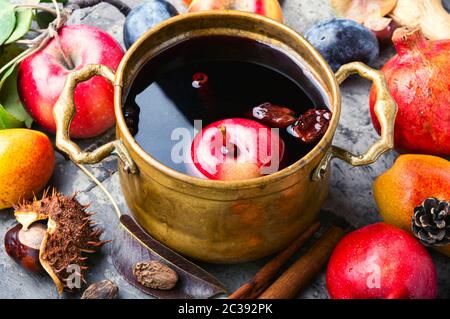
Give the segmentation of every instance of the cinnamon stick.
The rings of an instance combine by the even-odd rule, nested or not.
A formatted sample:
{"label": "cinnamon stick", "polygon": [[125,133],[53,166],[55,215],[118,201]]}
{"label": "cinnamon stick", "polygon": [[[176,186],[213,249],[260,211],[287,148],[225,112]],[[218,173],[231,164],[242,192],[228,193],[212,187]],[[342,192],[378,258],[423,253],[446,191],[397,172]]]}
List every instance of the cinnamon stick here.
{"label": "cinnamon stick", "polygon": [[288,299],[295,298],[301,290],[305,288],[307,285],[321,270],[328,260],[335,246],[345,233],[345,232],[342,228],[335,226],[331,226],[330,228],[312,247],[283,273],[272,285],[259,296],[259,299]]}
{"label": "cinnamon stick", "polygon": [[271,283],[281,268],[295,253],[300,247],[304,245],[306,241],[312,237],[314,233],[316,233],[320,227],[320,222],[315,222],[299,237],[287,248],[281,252],[264,266],[254,277],[229,296],[229,299],[253,299],[258,297]]}

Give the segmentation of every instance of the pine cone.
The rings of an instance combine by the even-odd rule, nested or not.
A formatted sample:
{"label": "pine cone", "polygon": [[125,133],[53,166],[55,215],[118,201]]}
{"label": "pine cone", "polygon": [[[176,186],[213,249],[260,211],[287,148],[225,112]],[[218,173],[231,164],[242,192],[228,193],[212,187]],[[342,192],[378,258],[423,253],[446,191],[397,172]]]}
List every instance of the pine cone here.
{"label": "pine cone", "polygon": [[428,198],[419,206],[415,207],[412,223],[412,229],[415,236],[426,246],[442,246],[450,244],[450,206],[449,202],[439,200],[435,198]]}

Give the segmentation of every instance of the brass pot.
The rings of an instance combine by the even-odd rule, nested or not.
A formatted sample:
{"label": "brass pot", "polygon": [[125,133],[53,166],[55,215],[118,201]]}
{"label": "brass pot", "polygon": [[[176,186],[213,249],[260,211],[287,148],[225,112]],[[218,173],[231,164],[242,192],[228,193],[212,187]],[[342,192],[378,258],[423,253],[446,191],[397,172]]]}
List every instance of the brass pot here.
{"label": "brass pot", "polygon": [[[290,243],[314,221],[327,195],[329,161],[336,156],[354,166],[371,164],[383,153],[393,147],[393,129],[397,108],[388,91],[383,74],[361,63],[353,63],[343,66],[335,75],[321,56],[301,35],[284,25],[273,20],[257,15],[235,11],[212,11],[181,15],[164,22],[141,37],[126,54],[116,73],[104,66],[98,65],[89,65],[70,74],[63,91],[54,109],[57,126],[56,145],[75,162],[87,164],[97,163],[113,153],[119,156],[120,181],[125,198],[134,216],[142,227],[158,240],[180,253],[203,261],[232,263],[253,260],[278,251]],[[157,53],[174,44],[197,37],[210,35],[229,35],[248,38],[279,48],[303,65],[327,95],[333,115],[328,131],[312,151],[292,165],[274,174],[259,178],[241,181],[216,181],[200,179],[177,172],[160,163],[138,145],[125,124],[122,108],[126,95],[137,73],[143,65]],[[331,144],[338,124],[341,110],[341,99],[338,85],[354,72],[373,81],[377,87],[378,99],[375,109],[382,128],[380,139],[363,155],[355,155]],[[73,92],[77,84],[99,74],[114,83],[115,111],[117,122],[117,140],[107,144],[92,152],[83,152],[69,137],[69,127],[75,112]]]}

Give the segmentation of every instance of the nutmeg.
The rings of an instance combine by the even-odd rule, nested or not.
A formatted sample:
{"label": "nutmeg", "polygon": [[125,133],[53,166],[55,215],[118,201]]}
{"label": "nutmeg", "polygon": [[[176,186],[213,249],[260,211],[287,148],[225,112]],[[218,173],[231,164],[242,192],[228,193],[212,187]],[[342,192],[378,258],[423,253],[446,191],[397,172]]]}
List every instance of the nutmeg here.
{"label": "nutmeg", "polygon": [[162,263],[155,261],[148,261],[144,262],[140,262],[135,265],[133,269],[133,273],[139,283],[146,287],[154,289],[165,290],[170,290],[175,287],[175,286],[178,281],[178,275],[173,269],[166,265]]}
{"label": "nutmeg", "polygon": [[84,292],[81,298],[82,299],[117,299],[118,295],[118,291],[119,289],[117,285],[113,282],[109,280],[103,280],[103,281],[95,283],[89,286]]}
{"label": "nutmeg", "polygon": [[5,235],[4,243],[7,254],[17,262],[22,265],[22,267],[31,272],[35,273],[39,273],[43,271],[39,258],[39,254],[42,241],[47,229],[46,226],[40,223],[36,223],[32,225],[25,231],[20,223],[8,231]]}

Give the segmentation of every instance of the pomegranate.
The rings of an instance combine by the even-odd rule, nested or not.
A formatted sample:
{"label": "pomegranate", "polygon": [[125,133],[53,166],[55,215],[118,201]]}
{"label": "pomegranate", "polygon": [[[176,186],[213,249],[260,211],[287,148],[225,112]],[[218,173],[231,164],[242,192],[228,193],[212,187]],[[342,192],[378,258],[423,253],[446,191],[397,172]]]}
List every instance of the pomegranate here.
{"label": "pomegranate", "polygon": [[[444,156],[450,156],[450,96],[450,40],[427,41],[420,29],[401,28],[394,32],[393,42],[398,54],[388,61],[382,70],[385,75],[391,93],[398,105],[398,113],[395,125],[395,147],[399,152],[419,153]],[[380,125],[374,114],[374,107],[376,100],[376,92],[373,86],[370,98],[370,105],[374,126],[380,133]]]}

